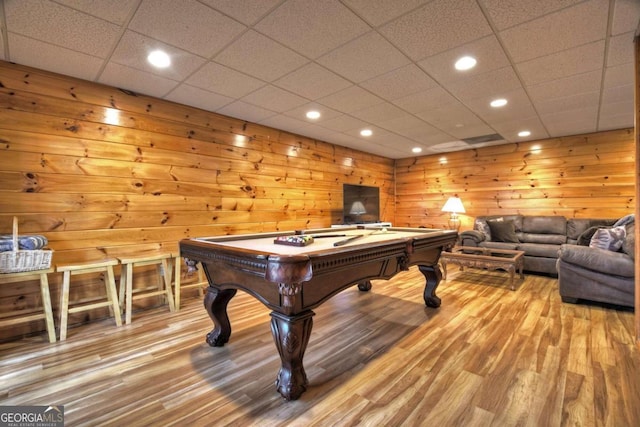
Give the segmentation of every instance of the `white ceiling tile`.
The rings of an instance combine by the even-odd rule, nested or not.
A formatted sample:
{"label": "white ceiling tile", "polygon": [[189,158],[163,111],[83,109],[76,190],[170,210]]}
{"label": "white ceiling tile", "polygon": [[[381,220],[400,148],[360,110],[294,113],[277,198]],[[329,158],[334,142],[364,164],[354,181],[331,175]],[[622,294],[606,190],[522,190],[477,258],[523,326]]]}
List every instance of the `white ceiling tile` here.
{"label": "white ceiling tile", "polygon": [[309,125],[308,123],[291,117],[280,114],[273,116],[269,117],[258,122],[260,124],[271,127],[277,129],[287,131],[293,133],[298,133],[302,129]]}
{"label": "white ceiling tile", "polygon": [[491,34],[491,29],[476,2],[464,0],[435,0],[418,9],[399,18],[380,28],[381,33],[413,60],[419,60]]}
{"label": "white ceiling tile", "polygon": [[479,123],[465,125],[461,127],[447,128],[445,129],[447,133],[459,139],[468,138],[486,135],[490,135],[496,133],[497,130],[481,122]]}
{"label": "white ceiling tile", "polygon": [[[538,116],[534,115],[529,117],[524,117],[493,124],[495,131],[501,135],[505,140],[513,142],[544,139],[550,137]],[[525,130],[531,131],[531,135],[527,137],[519,137],[518,133]]]}
{"label": "white ceiling tile", "polygon": [[331,108],[348,113],[372,106],[383,102],[383,100],[358,86],[354,85],[345,89],[323,98],[319,99],[318,102]]}
{"label": "white ceiling tile", "polygon": [[256,25],[257,30],[304,55],[312,59],[316,58],[360,35],[369,30],[369,26],[342,4],[334,0],[288,0]]}
{"label": "white ceiling tile", "polygon": [[431,0],[395,0],[391,1],[387,0],[344,0],[344,3],[373,26],[378,26],[398,17],[403,14]]}
{"label": "white ceiling tile", "polygon": [[98,18],[103,19],[121,25],[127,21],[128,17],[138,5],[139,0],[104,0],[94,1],[72,0],[58,0],[56,2],[83,12]]}
{"label": "white ceiling tile", "polygon": [[242,101],[236,101],[217,110],[218,113],[233,117],[238,118],[256,123],[276,114],[275,112],[249,104]]}
{"label": "white ceiling tile", "polygon": [[112,23],[60,5],[52,2],[36,1],[7,1],[4,5],[7,27],[12,32],[67,49],[102,58],[106,57],[118,38],[120,33],[119,27]]}
{"label": "white ceiling tile", "polygon": [[308,61],[303,57],[283,46],[254,31],[249,31],[215,57],[215,61],[222,64],[260,79],[270,82],[302,66]]}
{"label": "white ceiling tile", "polygon": [[[183,80],[205,63],[204,59],[185,51],[131,31],[127,31],[118,44],[111,57],[112,62],[132,68],[175,80]],[[160,49],[166,52],[171,58],[171,65],[166,68],[158,68],[153,66],[146,60],[149,53],[156,49]]]}
{"label": "white ceiling tile", "polygon": [[244,0],[240,1],[236,0],[200,0],[205,4],[216,9],[221,12],[230,16],[246,25],[250,25],[254,24],[283,0]]}
{"label": "white ceiling tile", "polygon": [[437,87],[400,98],[393,101],[394,104],[407,111],[416,114],[432,108],[438,108],[446,104],[450,104],[460,102],[442,87]]}
{"label": "white ceiling tile", "polygon": [[[423,69],[440,84],[453,82],[504,68],[510,65],[509,61],[496,37],[492,35],[483,38],[430,57],[419,62],[418,65]],[[472,56],[478,61],[475,67],[469,70],[463,71],[459,71],[455,69],[455,61],[464,56]]]}
{"label": "white ceiling tile", "polygon": [[359,85],[365,88],[385,99],[392,100],[399,98],[434,87],[438,84],[422,70],[414,64],[410,64],[363,82]]}
{"label": "white ceiling tile", "polygon": [[609,67],[634,62],[634,32],[629,32],[610,38],[610,40],[607,55],[607,67]]}
{"label": "white ceiling tile", "polygon": [[463,141],[455,140],[454,141],[440,142],[442,143],[435,144],[429,147],[433,152],[439,153],[443,153],[455,151],[460,151],[469,149],[473,148],[471,145]]}
{"label": "white ceiling tile", "polygon": [[456,130],[460,131],[466,127],[482,127],[484,123],[475,113],[461,103],[456,102],[451,104],[445,104],[439,107],[429,109],[418,114],[419,117],[437,128],[449,133]]}
{"label": "white ceiling tile", "polygon": [[109,63],[101,74],[98,82],[111,86],[161,98],[165,96],[170,91],[178,86],[178,82],[167,78],[151,74],[115,63]]}
{"label": "white ceiling tile", "polygon": [[385,102],[363,109],[352,112],[351,115],[371,123],[375,123],[399,117],[403,116],[407,113],[390,103]]}
{"label": "white ceiling tile", "polygon": [[248,75],[239,72],[214,62],[209,62],[189,77],[184,83],[223,95],[233,97],[241,97],[265,85],[265,83]]}
{"label": "white ceiling tile", "polygon": [[630,85],[617,86],[605,89],[602,94],[602,106],[613,103],[630,102],[633,101],[628,97],[628,93],[634,90],[634,84],[628,84]]}
{"label": "white ceiling tile", "polygon": [[362,129],[370,124],[369,123],[353,117],[346,115],[343,115],[327,120],[321,123],[322,126],[332,130],[340,132],[344,132],[349,131],[355,129]]}
{"label": "white ceiling tile", "polygon": [[614,13],[611,34],[615,36],[624,33],[637,31],[640,18],[640,2],[637,0],[615,0]]}
{"label": "white ceiling tile", "polygon": [[596,42],[577,47],[570,50],[557,53],[518,64],[517,67],[524,82],[527,86],[541,83],[587,72],[598,70],[604,62],[604,41]]}
{"label": "white ceiling tile", "polygon": [[167,95],[165,99],[185,105],[190,105],[208,111],[215,111],[235,101],[233,98],[228,97],[199,88],[185,84],[181,84]]}
{"label": "white ceiling tile", "polygon": [[499,31],[537,18],[552,13],[581,2],[582,0],[512,0],[508,1],[500,0],[478,0],[483,4],[489,15],[489,17]]}
{"label": "white ceiling tile", "polygon": [[597,130],[596,122],[598,110],[598,107],[587,107],[580,109],[567,111],[560,113],[555,113],[547,115],[540,115],[542,121],[544,125],[553,136],[575,135],[594,132]]}
{"label": "white ceiling tile", "polygon": [[404,115],[387,120],[380,121],[376,124],[387,130],[407,136],[406,132],[413,129],[418,129],[418,131],[423,131],[427,128],[435,130],[433,127],[415,116],[410,114],[404,114]]}
{"label": "white ceiling tile", "polygon": [[242,98],[242,100],[248,103],[281,113],[295,108],[308,103],[308,100],[292,93],[271,85],[268,85]]}
{"label": "white ceiling tile", "polygon": [[458,98],[464,102],[474,99],[481,98],[485,99],[488,98],[492,99],[502,97],[505,92],[509,92],[515,89],[521,88],[520,81],[511,66],[479,75],[474,75],[467,78],[448,85],[448,89]]}
{"label": "white ceiling tile", "polygon": [[354,40],[318,59],[318,62],[346,78],[357,83],[385,73],[401,66],[408,64],[409,60],[378,33],[373,31]]}
{"label": "white ceiling tile", "polygon": [[539,101],[534,104],[537,111],[541,114],[549,114],[568,110],[577,109],[585,105],[589,105],[598,104],[600,93],[598,90],[593,92],[589,92],[577,93],[574,95],[562,97],[558,97],[550,98]]}
{"label": "white ceiling tile", "polygon": [[315,100],[334,93],[353,85],[338,75],[315,63],[310,63],[275,81],[274,84],[280,87],[294,92],[311,100]]}
{"label": "white ceiling tile", "polygon": [[502,92],[500,95],[509,101],[505,107],[495,108],[490,106],[491,98],[481,98],[470,100],[466,104],[475,114],[488,123],[501,122],[513,117],[528,117],[536,114],[528,96],[523,89],[519,89],[509,92]]}
{"label": "white ceiling tile", "polygon": [[581,93],[588,93],[600,90],[602,75],[602,70],[596,70],[590,72],[574,75],[567,77],[549,81],[527,87],[527,91],[534,102],[540,102],[548,99],[552,99],[560,97],[566,97]]}
{"label": "white ceiling tile", "polygon": [[[231,18],[227,17],[195,0],[182,0],[178,2],[171,0],[143,0],[143,1],[130,23],[128,28],[204,57],[209,58],[242,33],[247,28]],[[210,30],[215,27],[215,31]]]}
{"label": "white ceiling tile", "polygon": [[[7,59],[17,63],[58,73],[65,75],[94,81],[104,61],[99,58],[53,45],[40,41],[15,34],[9,33],[11,43],[10,58]],[[38,55],[33,55],[33,52],[38,52]]]}
{"label": "white ceiling tile", "polygon": [[620,102],[608,102],[603,104],[600,113],[598,125],[598,130],[603,130],[618,129],[627,127],[626,123],[634,119],[634,102],[627,100]]}
{"label": "white ceiling tile", "polygon": [[[619,86],[631,85],[634,81],[634,63],[630,63],[622,65],[606,68],[605,73],[604,88],[609,88]],[[631,96],[628,97],[631,99]],[[633,91],[629,92],[632,93]]]}
{"label": "white ceiling tile", "polygon": [[[500,37],[514,62],[519,63],[563,51],[592,42],[604,39],[606,35],[608,10],[608,3],[600,0],[593,0],[570,7],[554,14],[545,16],[540,18],[500,32]],[[535,42],[532,42],[531,34],[536,34]]]}
{"label": "white ceiling tile", "polygon": [[[322,105],[314,102],[311,102],[298,107],[297,107],[285,112],[284,114],[291,117],[304,121],[311,124],[321,124],[326,121],[338,117],[342,115],[342,113]],[[309,119],[306,117],[306,113],[311,110],[317,111],[322,115],[317,119]]]}

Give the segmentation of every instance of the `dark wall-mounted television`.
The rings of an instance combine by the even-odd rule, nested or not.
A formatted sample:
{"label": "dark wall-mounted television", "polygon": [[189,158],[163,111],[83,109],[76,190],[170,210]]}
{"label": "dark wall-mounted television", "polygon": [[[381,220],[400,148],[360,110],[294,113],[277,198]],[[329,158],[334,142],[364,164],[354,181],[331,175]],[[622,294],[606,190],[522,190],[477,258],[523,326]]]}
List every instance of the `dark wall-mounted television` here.
{"label": "dark wall-mounted television", "polygon": [[380,192],[378,187],[349,184],[343,184],[343,220],[344,224],[360,224],[380,222]]}

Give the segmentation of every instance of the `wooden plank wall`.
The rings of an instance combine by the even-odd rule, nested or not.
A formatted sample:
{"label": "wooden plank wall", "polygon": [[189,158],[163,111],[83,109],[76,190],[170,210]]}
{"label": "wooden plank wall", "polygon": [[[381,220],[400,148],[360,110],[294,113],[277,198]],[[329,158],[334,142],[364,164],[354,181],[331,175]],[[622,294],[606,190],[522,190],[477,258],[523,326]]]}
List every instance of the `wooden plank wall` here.
{"label": "wooden plank wall", "polygon": [[[72,78],[0,61],[0,232],[10,232],[12,217],[18,215],[20,232],[45,234],[54,250],[54,262],[102,258],[105,254],[137,250],[140,246],[176,249],[179,240],[185,237],[325,227],[342,221],[342,183],[371,185],[381,187],[381,220],[394,222],[394,161],[388,159],[180,105]],[[5,286],[0,289],[0,313],[37,304],[38,289],[35,283],[18,287]],[[0,339],[43,328],[38,324],[0,332]],[[98,280],[79,293],[81,298],[91,298],[101,285]],[[52,278],[55,307],[59,279]],[[112,113],[119,117],[118,125],[109,118]]]}
{"label": "wooden plank wall", "polygon": [[472,228],[475,216],[520,213],[526,215],[562,215],[568,217],[595,218],[618,218],[635,211],[635,146],[633,128],[575,136],[480,148],[444,154],[403,159],[396,162],[396,225],[446,228],[449,215],[440,211],[449,196],[459,195],[467,212],[461,216],[461,230]]}

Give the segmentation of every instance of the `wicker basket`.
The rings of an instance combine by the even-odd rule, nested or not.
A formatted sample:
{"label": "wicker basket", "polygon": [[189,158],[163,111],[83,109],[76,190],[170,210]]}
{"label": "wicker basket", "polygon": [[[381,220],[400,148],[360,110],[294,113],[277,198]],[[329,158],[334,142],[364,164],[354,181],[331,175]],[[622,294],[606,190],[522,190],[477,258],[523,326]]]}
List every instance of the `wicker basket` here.
{"label": "wicker basket", "polygon": [[13,219],[13,251],[0,252],[0,273],[14,273],[38,270],[47,269],[51,266],[52,250],[18,250],[18,220],[15,216]]}

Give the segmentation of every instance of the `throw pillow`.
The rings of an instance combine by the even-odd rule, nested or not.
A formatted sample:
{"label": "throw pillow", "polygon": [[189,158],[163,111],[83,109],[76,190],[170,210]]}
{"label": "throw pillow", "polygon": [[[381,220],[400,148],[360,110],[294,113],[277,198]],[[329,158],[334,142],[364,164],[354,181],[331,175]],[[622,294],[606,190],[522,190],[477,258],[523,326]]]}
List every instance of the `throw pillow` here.
{"label": "throw pillow", "polygon": [[512,221],[486,221],[491,231],[492,240],[498,242],[519,243],[519,239],[516,234],[515,229],[515,223]]}
{"label": "throw pillow", "polygon": [[622,250],[633,259],[635,259],[635,223],[631,223],[626,225],[626,237],[623,243]]}
{"label": "throw pillow", "polygon": [[590,242],[589,247],[594,248],[598,248],[611,251],[619,251],[621,248],[626,236],[626,230],[624,226],[618,226],[620,227],[606,228],[599,228],[594,234]]}
{"label": "throw pillow", "polygon": [[486,220],[480,219],[476,219],[475,222],[475,226],[474,228],[485,236],[485,241],[491,241],[491,231],[488,225]]}

